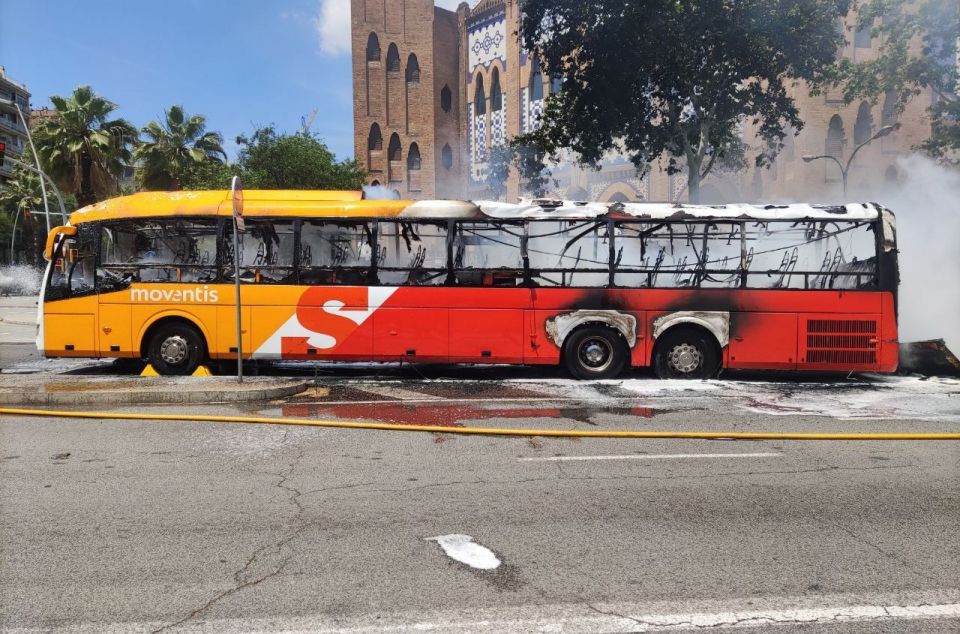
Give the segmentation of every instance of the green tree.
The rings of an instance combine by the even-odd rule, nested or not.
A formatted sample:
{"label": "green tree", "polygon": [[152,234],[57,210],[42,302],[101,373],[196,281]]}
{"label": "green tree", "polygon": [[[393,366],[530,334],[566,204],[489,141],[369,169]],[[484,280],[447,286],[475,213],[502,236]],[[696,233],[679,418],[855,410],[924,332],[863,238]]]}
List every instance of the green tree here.
{"label": "green tree", "polygon": [[210,160],[187,164],[181,176],[180,185],[183,190],[221,190],[230,188],[232,175],[240,176],[246,187],[247,183],[238,164]]}
{"label": "green tree", "polygon": [[787,125],[798,131],[803,127],[796,104],[786,91],[797,80],[819,80],[832,67],[844,38],[835,25],[848,9],[850,0],[647,0],[625,3],[621,0],[525,0],[521,5],[523,15],[521,33],[525,45],[544,64],[547,76],[562,78],[560,91],[548,99],[540,128],[528,137],[554,157],[561,148],[570,148],[581,162],[595,166],[609,150],[623,152],[641,173],[662,154],[668,157],[667,172],[686,171],[690,200],[698,201],[700,183],[738,144],[744,122],[754,123],[764,144],[756,158],[758,166],[769,162],[780,150]]}
{"label": "green tree", "polygon": [[130,148],[137,136],[136,128],[123,119],[109,119],[116,105],[93,92],[89,86],[80,86],[68,97],[55,95],[50,97],[57,114],[38,123],[34,132],[35,142],[46,171],[61,183],[61,189],[75,194],[79,205],[87,205],[116,192],[118,180],[129,163],[131,155]]}
{"label": "green tree", "polygon": [[496,200],[502,199],[507,191],[507,184],[511,169],[515,169],[519,175],[521,193],[535,197],[542,197],[546,194],[551,172],[546,166],[547,154],[543,148],[533,143],[528,138],[516,137],[506,144],[492,148],[488,162],[488,169],[485,183],[492,197]]}
{"label": "green tree", "polygon": [[166,110],[164,122],[152,121],[142,128],[141,132],[147,138],[137,143],[133,155],[137,168],[137,181],[143,189],[177,190],[183,188],[183,181],[191,168],[202,163],[220,163],[226,160],[226,154],[222,146],[224,138],[217,132],[206,132],[206,118],[201,115],[188,116],[181,105],[175,105]]}
{"label": "green tree", "polygon": [[0,223],[0,237],[5,245],[9,245],[12,237],[14,221],[26,239],[20,240],[20,246],[25,251],[29,264],[38,264],[41,250],[41,236],[43,232],[37,225],[40,216],[32,215],[32,211],[43,210],[42,194],[39,175],[34,172],[18,166],[0,190],[0,207],[3,211],[4,221]]}
{"label": "green tree", "polygon": [[923,0],[907,3],[902,0],[866,0],[859,10],[857,28],[871,29],[873,38],[879,38],[879,54],[872,60],[860,62],[845,59],[840,64],[836,82],[843,85],[844,97],[848,103],[864,98],[875,104],[882,98],[891,97],[895,113],[902,113],[908,101],[923,90],[930,90],[935,98],[929,110],[932,134],[917,147],[933,157],[960,165],[960,68],[958,53],[960,42],[960,4],[955,0]]}
{"label": "green tree", "polygon": [[237,142],[241,147],[238,160],[239,167],[242,172],[244,187],[267,189],[359,189],[364,183],[366,173],[356,161],[352,160],[338,162],[335,156],[318,137],[305,134],[278,134],[272,126],[257,128],[251,137],[238,137]]}

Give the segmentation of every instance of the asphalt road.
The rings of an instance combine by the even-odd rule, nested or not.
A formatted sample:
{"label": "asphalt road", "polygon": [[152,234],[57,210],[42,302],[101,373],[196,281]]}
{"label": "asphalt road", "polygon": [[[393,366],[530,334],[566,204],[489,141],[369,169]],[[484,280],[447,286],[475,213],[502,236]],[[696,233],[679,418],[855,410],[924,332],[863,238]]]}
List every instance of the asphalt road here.
{"label": "asphalt road", "polygon": [[[6,418],[0,424],[0,627],[12,630],[125,631],[401,631],[415,625],[422,631],[649,631],[665,626],[691,630],[734,623],[791,632],[952,632],[960,629],[960,443],[644,441],[520,439],[222,423],[22,419]],[[312,392],[285,402],[193,408],[191,413],[251,413],[286,416],[536,428],[770,430],[955,430],[960,428],[960,380],[864,379],[831,382],[769,381],[659,382],[648,378],[585,384],[516,370],[498,381],[494,371],[434,370],[429,381],[401,371],[373,377],[370,370],[354,369],[350,378],[322,377]],[[437,536],[467,535],[474,543],[448,555]],[[501,563],[489,571],[467,565],[491,556]]]}

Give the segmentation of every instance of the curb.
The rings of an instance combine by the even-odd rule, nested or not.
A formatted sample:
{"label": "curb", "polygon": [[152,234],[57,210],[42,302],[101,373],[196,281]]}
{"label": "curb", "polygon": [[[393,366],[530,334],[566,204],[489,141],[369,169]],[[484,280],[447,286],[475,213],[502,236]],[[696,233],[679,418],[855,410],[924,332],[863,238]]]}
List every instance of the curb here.
{"label": "curb", "polygon": [[[167,381],[162,377],[150,377],[142,380],[153,384],[138,390],[136,385],[123,389],[96,389],[96,383],[90,383],[90,389],[70,390],[47,390],[44,384],[25,385],[21,387],[9,386],[0,386],[0,405],[130,405],[153,404],[202,404],[244,402],[276,399],[302,393],[307,387],[306,381],[260,382],[238,387],[212,387],[208,389],[183,389],[186,384],[176,381]],[[157,385],[158,380],[164,384]],[[69,377],[74,380],[80,377]]]}
{"label": "curb", "polygon": [[34,326],[37,324],[36,320],[29,321],[20,319],[15,319],[5,318],[0,315],[0,322],[15,325],[23,325]]}

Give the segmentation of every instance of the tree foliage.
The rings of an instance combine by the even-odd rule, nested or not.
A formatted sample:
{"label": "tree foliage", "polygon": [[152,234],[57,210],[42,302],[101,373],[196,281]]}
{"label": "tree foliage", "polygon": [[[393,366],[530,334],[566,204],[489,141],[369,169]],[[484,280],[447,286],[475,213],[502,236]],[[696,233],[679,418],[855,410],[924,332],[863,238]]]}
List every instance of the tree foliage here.
{"label": "tree foliage", "polygon": [[358,189],[363,185],[366,174],[355,160],[337,161],[334,155],[318,137],[306,134],[278,134],[272,126],[257,128],[251,137],[238,137],[237,141],[241,148],[237,164],[242,174],[244,187],[266,189]]}
{"label": "tree foliage", "polygon": [[528,137],[516,137],[505,144],[492,148],[488,163],[488,170],[485,182],[491,197],[497,200],[503,199],[506,193],[509,176],[512,169],[516,170],[520,179],[520,194],[538,198],[546,195],[550,180],[551,173],[547,166],[547,152],[543,147],[535,144]]}
{"label": "tree foliage", "polygon": [[955,0],[921,0],[907,3],[902,0],[865,0],[858,13],[858,28],[870,28],[874,38],[879,38],[879,52],[875,59],[862,62],[843,59],[834,83],[842,84],[846,101],[866,99],[875,104],[883,97],[892,96],[896,114],[902,113],[909,101],[923,90],[930,90],[934,101],[930,109],[931,135],[918,148],[939,159],[960,165],[960,59],[957,54],[960,43],[960,3]]}
{"label": "tree foliage", "polygon": [[562,78],[561,91],[548,99],[540,128],[526,139],[553,156],[568,146],[581,162],[595,166],[610,151],[624,152],[641,172],[662,155],[666,155],[668,173],[687,172],[690,200],[698,200],[700,182],[721,161],[734,168],[744,122],[753,122],[764,145],[754,160],[761,166],[778,154],[788,125],[798,132],[803,126],[796,105],[787,90],[795,80],[820,81],[834,63],[843,39],[835,24],[849,9],[849,0],[649,0],[626,3],[621,0],[523,0],[521,33],[526,47],[543,62],[547,75]]}
{"label": "tree foliage", "polygon": [[56,113],[38,124],[33,132],[38,153],[49,174],[61,185],[61,189],[75,194],[79,205],[87,205],[117,192],[117,182],[131,158],[131,145],[137,137],[137,130],[124,119],[109,118],[117,106],[94,92],[89,86],[80,86],[68,97],[55,95],[51,97]]}
{"label": "tree foliage", "polygon": [[152,121],[142,128],[141,133],[147,138],[137,143],[133,156],[137,166],[137,181],[143,189],[175,190],[183,188],[183,181],[191,177],[190,170],[201,163],[219,163],[226,160],[222,137],[218,132],[206,132],[206,119],[201,115],[188,116],[181,105],[175,105],[166,110],[164,122]]}
{"label": "tree foliage", "polygon": [[30,264],[37,264],[39,260],[40,244],[40,231],[38,223],[43,221],[41,216],[32,215],[32,211],[43,211],[42,193],[39,174],[18,166],[0,190],[0,217],[0,238],[5,246],[10,244],[15,220],[17,229],[21,230],[23,238],[18,245],[24,251]]}

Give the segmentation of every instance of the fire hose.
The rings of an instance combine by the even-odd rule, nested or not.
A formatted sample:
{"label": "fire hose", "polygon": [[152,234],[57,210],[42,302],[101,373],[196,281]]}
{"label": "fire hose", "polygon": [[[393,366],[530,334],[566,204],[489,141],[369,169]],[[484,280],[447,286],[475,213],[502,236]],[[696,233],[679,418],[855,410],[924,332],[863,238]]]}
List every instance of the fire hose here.
{"label": "fire hose", "polygon": [[313,427],[455,434],[464,435],[493,436],[580,438],[748,440],[778,440],[899,441],[960,440],[960,432],[867,433],[779,432],[693,431],[579,430],[499,428],[396,424],[377,422],[346,421],[250,416],[226,416],[185,414],[159,414],[5,408],[0,408],[0,414],[13,416],[87,419],[204,422],[306,426]]}

